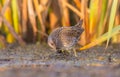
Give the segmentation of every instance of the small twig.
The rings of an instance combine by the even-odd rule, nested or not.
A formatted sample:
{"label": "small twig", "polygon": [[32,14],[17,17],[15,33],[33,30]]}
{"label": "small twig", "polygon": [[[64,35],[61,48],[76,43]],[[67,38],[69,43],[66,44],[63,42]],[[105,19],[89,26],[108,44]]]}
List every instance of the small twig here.
{"label": "small twig", "polygon": [[83,18],[83,17],[80,11],[75,8],[67,2],[63,0],[62,0],[65,5],[74,12],[80,17]]}
{"label": "small twig", "polygon": [[19,44],[24,45],[25,45],[25,43],[22,39],[22,38],[18,36],[12,27],[12,25],[3,17],[4,16],[0,14],[0,18],[1,16],[3,23],[4,21],[5,26],[8,27],[8,28],[13,36],[18,40]]}
{"label": "small twig", "polygon": [[45,33],[39,30],[37,30],[37,32],[47,37],[48,37],[48,34]]}
{"label": "small twig", "polygon": [[1,11],[2,16],[4,14],[7,7],[9,6],[10,0],[7,0],[4,5]]}

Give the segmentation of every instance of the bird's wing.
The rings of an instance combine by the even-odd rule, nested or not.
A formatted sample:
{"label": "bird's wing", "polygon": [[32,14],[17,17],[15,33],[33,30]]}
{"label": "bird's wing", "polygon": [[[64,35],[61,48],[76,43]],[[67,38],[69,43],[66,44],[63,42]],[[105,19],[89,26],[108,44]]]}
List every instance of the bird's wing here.
{"label": "bird's wing", "polygon": [[79,39],[79,37],[82,32],[81,30],[80,32],[80,29],[72,27],[67,28],[69,27],[65,27],[61,30],[60,34],[59,38],[60,36],[60,40],[63,46],[65,47],[69,47],[75,45],[73,44],[77,44],[76,43]]}

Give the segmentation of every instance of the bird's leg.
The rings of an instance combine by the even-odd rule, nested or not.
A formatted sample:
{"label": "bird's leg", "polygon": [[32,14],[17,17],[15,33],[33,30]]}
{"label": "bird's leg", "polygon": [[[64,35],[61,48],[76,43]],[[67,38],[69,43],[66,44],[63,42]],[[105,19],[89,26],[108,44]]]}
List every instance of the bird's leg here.
{"label": "bird's leg", "polygon": [[62,48],[61,52],[64,53],[64,50]]}
{"label": "bird's leg", "polygon": [[70,55],[71,52],[72,51],[68,49],[67,51]]}
{"label": "bird's leg", "polygon": [[62,53],[67,55],[71,53],[72,52],[68,49],[62,49],[61,51]]}
{"label": "bird's leg", "polygon": [[77,56],[76,49],[73,48],[73,51],[76,58]]}
{"label": "bird's leg", "polygon": [[64,50],[57,50],[58,53],[64,53]]}
{"label": "bird's leg", "polygon": [[64,54],[66,51],[62,49],[58,51],[60,52],[58,53],[60,53]]}

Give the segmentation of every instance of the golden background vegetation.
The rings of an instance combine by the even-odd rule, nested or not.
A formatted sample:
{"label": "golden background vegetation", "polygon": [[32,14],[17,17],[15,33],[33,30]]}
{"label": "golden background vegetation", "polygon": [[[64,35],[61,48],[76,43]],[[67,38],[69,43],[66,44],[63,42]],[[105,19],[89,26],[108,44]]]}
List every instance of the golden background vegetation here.
{"label": "golden background vegetation", "polygon": [[[120,25],[120,0],[0,0],[0,47],[5,47],[7,43],[13,43],[17,41],[19,44],[24,45],[25,43],[29,43],[46,42],[47,40],[47,38],[51,31],[58,27],[65,26],[73,26],[81,19],[83,19],[84,22],[82,26],[85,30],[81,37],[81,39],[79,43],[85,47],[80,48],[82,49],[86,49],[101,43],[107,40],[106,46],[106,48],[109,42],[114,43],[120,43],[120,35],[118,34],[120,29],[119,23]],[[112,38],[112,39],[109,38],[113,37]]]}

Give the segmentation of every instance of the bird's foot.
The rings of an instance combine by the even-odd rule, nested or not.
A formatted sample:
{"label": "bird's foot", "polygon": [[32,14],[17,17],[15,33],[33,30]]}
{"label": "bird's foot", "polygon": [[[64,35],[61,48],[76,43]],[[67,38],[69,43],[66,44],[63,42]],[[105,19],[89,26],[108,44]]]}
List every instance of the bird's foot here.
{"label": "bird's foot", "polygon": [[78,57],[76,50],[77,49],[73,49],[74,55],[76,57]]}

